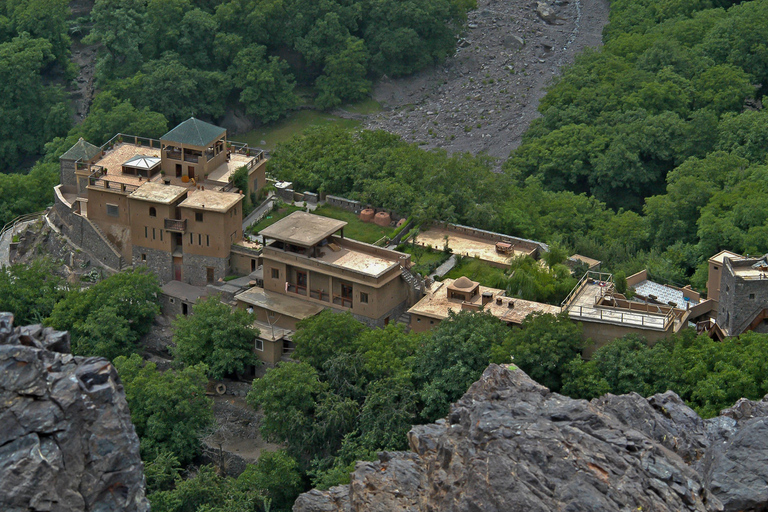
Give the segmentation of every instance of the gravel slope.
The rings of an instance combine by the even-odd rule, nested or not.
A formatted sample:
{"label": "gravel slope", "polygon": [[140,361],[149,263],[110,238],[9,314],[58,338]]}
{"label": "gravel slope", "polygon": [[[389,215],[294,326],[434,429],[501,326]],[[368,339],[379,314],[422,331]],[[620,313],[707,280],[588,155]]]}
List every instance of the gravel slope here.
{"label": "gravel slope", "polygon": [[549,9],[553,15],[548,23],[537,12],[537,7],[544,2],[513,0],[478,0],[478,8],[470,13],[466,33],[459,43],[455,55],[442,64],[413,76],[399,79],[382,79],[374,88],[373,97],[384,105],[385,110],[365,121],[368,128],[385,130],[399,134],[409,141],[421,143],[425,148],[443,148],[450,152],[486,153],[494,157],[505,158],[520,144],[522,135],[532,120],[538,116],[537,107],[546,90],[562,66],[572,63],[575,56],[585,48],[600,46],[602,29],[608,20],[608,0],[558,0],[542,6]]}

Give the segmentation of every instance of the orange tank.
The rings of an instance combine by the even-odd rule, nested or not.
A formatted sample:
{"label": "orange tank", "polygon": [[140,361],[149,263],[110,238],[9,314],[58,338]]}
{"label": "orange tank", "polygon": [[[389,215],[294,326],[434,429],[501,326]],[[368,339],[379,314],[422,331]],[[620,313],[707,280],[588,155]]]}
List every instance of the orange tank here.
{"label": "orange tank", "polygon": [[374,220],[375,212],[374,210],[370,208],[365,208],[367,209],[363,209],[360,213],[360,220],[364,222],[370,222]]}
{"label": "orange tank", "polygon": [[389,213],[381,211],[375,214],[374,221],[375,224],[384,227],[388,227],[391,223],[391,217]]}

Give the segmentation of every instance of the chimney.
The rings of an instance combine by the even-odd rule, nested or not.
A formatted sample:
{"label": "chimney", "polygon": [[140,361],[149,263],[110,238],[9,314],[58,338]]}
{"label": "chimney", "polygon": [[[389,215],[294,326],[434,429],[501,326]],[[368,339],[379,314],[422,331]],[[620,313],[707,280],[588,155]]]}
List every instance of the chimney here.
{"label": "chimney", "polygon": [[493,301],[493,296],[492,292],[487,291],[482,293],[482,294],[481,302],[483,306]]}
{"label": "chimney", "polygon": [[508,303],[508,308],[510,309],[514,309],[514,302],[511,298],[510,301]]}
{"label": "chimney", "polygon": [[497,297],[496,300],[496,304],[499,305],[499,306],[503,304],[502,298],[501,297]]}

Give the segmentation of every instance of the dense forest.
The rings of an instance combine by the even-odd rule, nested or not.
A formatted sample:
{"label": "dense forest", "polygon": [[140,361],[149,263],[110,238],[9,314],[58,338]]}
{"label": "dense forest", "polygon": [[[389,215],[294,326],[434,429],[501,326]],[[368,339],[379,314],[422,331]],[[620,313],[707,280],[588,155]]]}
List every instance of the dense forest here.
{"label": "dense forest", "polygon": [[[572,251],[603,260],[607,269],[625,275],[647,267],[653,279],[705,289],[707,258],[722,249],[754,254],[768,251],[768,118],[762,106],[768,77],[768,0],[613,0],[603,48],[584,53],[551,87],[523,143],[501,167],[485,156],[427,151],[385,132],[315,128],[280,146],[268,165],[276,177],[293,181],[297,189],[344,195],[410,215],[420,223],[441,219],[543,241],[554,247],[546,269],[521,260],[512,275],[489,276],[539,299],[554,301],[573,283],[557,264]],[[0,310],[13,310],[19,324],[39,321],[71,332],[74,353],[110,357],[119,371],[140,441],[153,511],[289,510],[296,495],[311,486],[325,487],[347,481],[355,460],[375,458],[377,451],[404,449],[410,425],[440,419],[490,362],[513,363],[553,390],[581,398],[634,391],[645,395],[672,389],[702,415],[711,416],[741,397],[759,399],[767,393],[768,335],[749,333],[721,344],[687,331],[650,347],[637,337],[622,338],[596,351],[590,361],[583,361],[581,329],[564,317],[532,316],[518,329],[509,329],[487,314],[466,312],[452,317],[427,334],[408,333],[395,325],[370,331],[347,315],[323,313],[302,323],[294,336],[296,364],[279,365],[254,382],[247,402],[263,412],[262,435],[284,447],[262,457],[237,478],[223,477],[212,466],[199,467],[200,441],[215,420],[205,388],[208,379],[235,375],[255,360],[250,349],[254,333],[249,317],[214,300],[199,301],[192,316],[174,322],[174,368],[164,371],[140,359],[140,342],[159,310],[157,278],[140,270],[121,273],[86,289],[70,288],[53,271],[59,263],[44,259],[0,271]],[[285,114],[306,94],[319,109],[366,96],[376,77],[409,74],[451,54],[470,1],[333,0],[129,1],[97,0],[90,16],[70,21],[66,2],[59,0],[9,0],[0,4],[0,103],[7,118],[1,129],[0,221],[46,206],[58,176],[58,156],[80,136],[99,144],[118,131],[157,136],[192,113],[214,121],[232,107],[268,121]],[[71,38],[100,44],[96,95],[88,118],[74,127],[64,86],[76,73],[70,61]]]}

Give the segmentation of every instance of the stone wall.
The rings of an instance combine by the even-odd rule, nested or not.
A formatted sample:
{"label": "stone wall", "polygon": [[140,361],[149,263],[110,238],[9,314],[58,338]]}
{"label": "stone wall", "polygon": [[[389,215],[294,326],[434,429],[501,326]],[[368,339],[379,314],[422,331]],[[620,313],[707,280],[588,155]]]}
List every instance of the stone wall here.
{"label": "stone wall", "polygon": [[115,270],[121,270],[123,259],[119,251],[112,245],[95,225],[86,218],[73,212],[62,199],[59,194],[55,194],[55,198],[53,210],[54,214],[54,223],[74,244],[90,254],[103,265]]}
{"label": "stone wall", "polygon": [[214,281],[224,277],[228,274],[230,266],[229,262],[229,258],[221,258],[188,254],[184,254],[183,259],[182,280],[185,282],[195,286],[204,286],[208,283],[207,278],[207,267],[214,267]]}
{"label": "stone wall", "polygon": [[[403,301],[398,305],[376,319],[366,317],[359,315],[353,314],[353,317],[360,322],[366,325],[370,328],[382,328],[388,323],[392,323],[397,322],[398,318],[408,309],[407,301]],[[388,322],[384,322],[388,318]]]}
{"label": "stone wall", "polygon": [[331,195],[327,195],[325,199],[326,204],[344,209],[359,214],[363,208],[360,202],[337,196]]}
{"label": "stone wall", "polygon": [[60,159],[60,181],[62,186],[69,187],[77,188],[77,178],[75,174],[76,166],[75,161],[73,160]]}
{"label": "stone wall", "polygon": [[144,247],[134,245],[132,249],[132,262],[134,266],[142,265],[146,266],[157,275],[162,285],[175,279],[173,268],[173,259],[171,254],[165,251]]}
{"label": "stone wall", "polygon": [[747,258],[740,260],[726,260],[723,265],[721,277],[717,322],[731,337],[740,334],[763,309],[768,308],[768,278],[742,279],[734,273],[740,268],[750,268],[761,260],[756,258]]}

